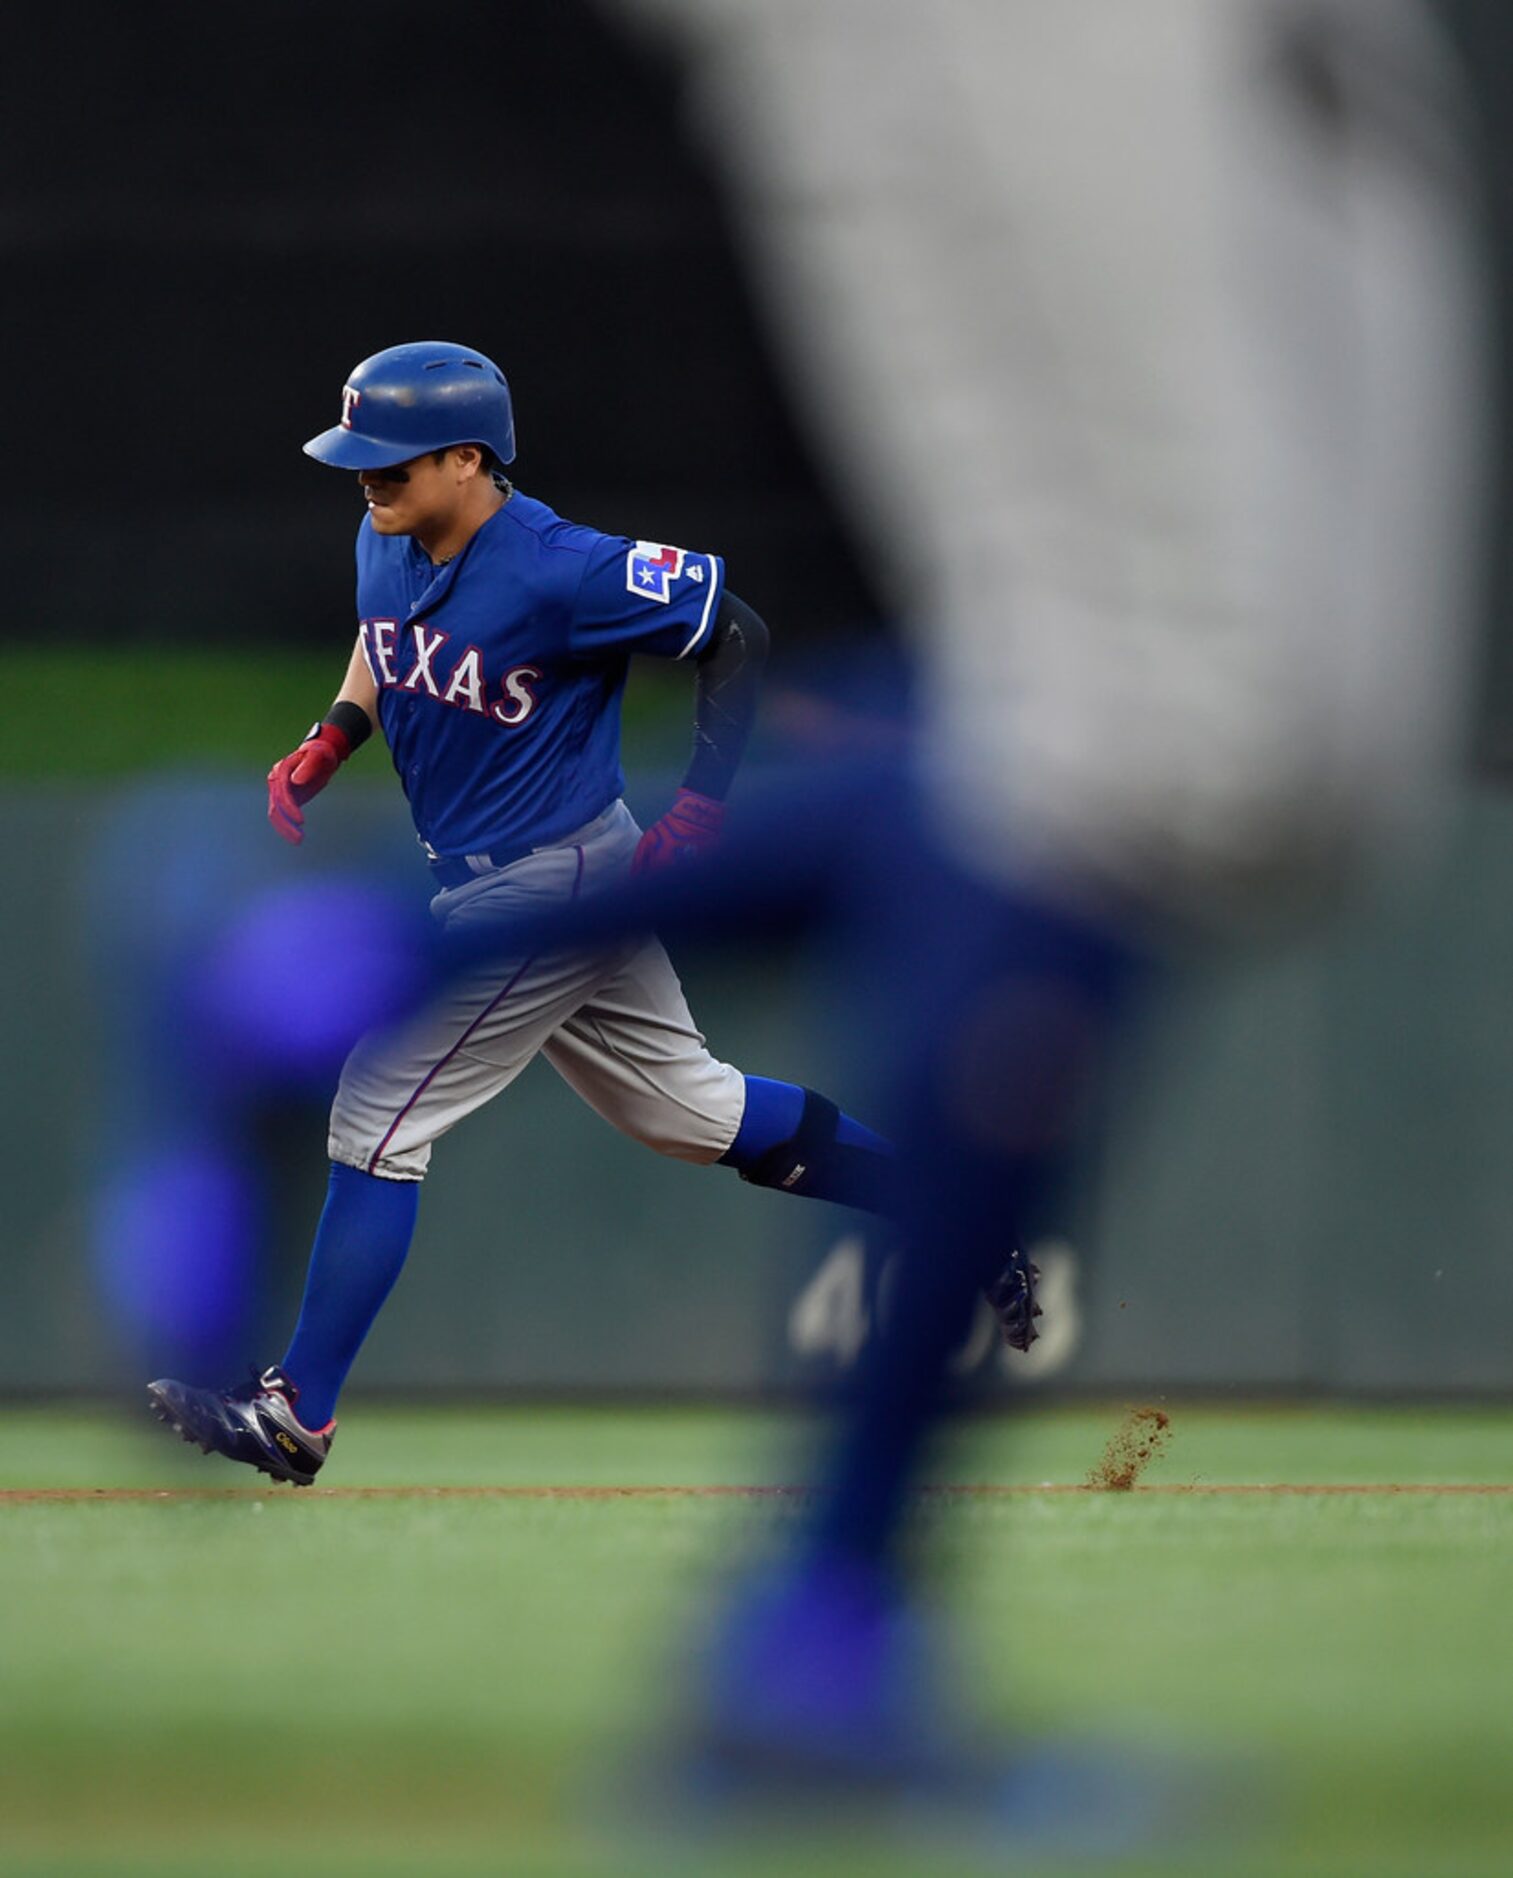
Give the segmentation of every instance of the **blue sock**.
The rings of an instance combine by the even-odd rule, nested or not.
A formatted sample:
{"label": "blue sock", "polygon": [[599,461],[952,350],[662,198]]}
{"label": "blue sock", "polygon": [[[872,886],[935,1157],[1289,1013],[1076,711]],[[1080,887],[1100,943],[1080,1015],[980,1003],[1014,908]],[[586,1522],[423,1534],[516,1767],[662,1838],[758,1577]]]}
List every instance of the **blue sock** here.
{"label": "blue sock", "polygon": [[796,1133],[802,1115],[804,1092],[801,1086],[748,1075],[745,1079],[745,1105],[740,1126],[735,1138],[720,1160],[742,1172],[748,1171],[760,1157]]}
{"label": "blue sock", "polygon": [[[720,1160],[755,1184],[877,1212],[890,1211],[894,1178],[893,1148],[886,1139],[799,1085],[747,1076],[745,1108],[736,1137]],[[833,1136],[826,1125],[808,1131],[803,1127],[807,1104],[812,1118],[815,1104],[833,1120]]]}
{"label": "blue sock", "polygon": [[[794,1136],[802,1117],[805,1092],[800,1085],[747,1075],[745,1108],[736,1137],[719,1161],[744,1172],[771,1149]],[[891,1144],[883,1137],[842,1111],[835,1138],[840,1145],[858,1147],[885,1155],[892,1153]]]}
{"label": "blue sock", "polygon": [[299,1320],[281,1367],[299,1391],[297,1410],[302,1425],[318,1431],[332,1419],[338,1394],[362,1344],[404,1265],[418,1212],[419,1182],[383,1179],[345,1165],[334,1164],[331,1171],[327,1198],[315,1237]]}

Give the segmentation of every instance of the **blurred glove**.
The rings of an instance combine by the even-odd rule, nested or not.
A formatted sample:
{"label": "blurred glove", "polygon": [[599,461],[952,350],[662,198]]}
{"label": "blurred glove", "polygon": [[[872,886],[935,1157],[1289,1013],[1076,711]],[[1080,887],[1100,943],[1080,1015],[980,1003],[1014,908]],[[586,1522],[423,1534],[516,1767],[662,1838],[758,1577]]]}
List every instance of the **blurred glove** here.
{"label": "blurred glove", "polygon": [[290,843],[298,846],[303,840],[303,806],[325,787],[352,749],[350,738],[334,723],[321,722],[295,751],[277,762],[268,774],[268,817],[277,834]]}
{"label": "blurred glove", "polygon": [[680,786],[668,812],[643,834],[633,857],[632,874],[657,871],[709,852],[717,844],[727,811],[723,803]]}
{"label": "blurred glove", "polygon": [[1034,1320],[1044,1314],[1036,1299],[1035,1288],[1040,1276],[1039,1268],[1017,1248],[996,1278],[985,1287],[985,1295],[997,1318],[1005,1343],[1017,1350],[1026,1353],[1039,1336]]}

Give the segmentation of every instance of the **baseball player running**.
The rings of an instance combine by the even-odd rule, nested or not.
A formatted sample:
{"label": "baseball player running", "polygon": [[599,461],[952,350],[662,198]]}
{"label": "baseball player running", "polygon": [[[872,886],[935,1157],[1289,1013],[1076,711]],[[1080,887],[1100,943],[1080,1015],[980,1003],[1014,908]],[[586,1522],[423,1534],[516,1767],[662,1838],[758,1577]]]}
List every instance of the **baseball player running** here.
{"label": "baseball player running", "polygon": [[[286,841],[301,842],[305,807],[378,724],[386,738],[438,891],[432,908],[448,933],[470,937],[485,923],[583,896],[631,871],[663,869],[712,845],[721,829],[726,793],[747,741],[768,640],[765,623],[727,588],[719,556],[603,534],[563,519],[505,479],[516,452],[511,397],[504,374],[484,355],[454,344],[423,342],[390,347],[361,363],[343,388],[340,422],[304,446],[317,461],[356,471],[367,509],[357,537],[358,643],[331,711],[269,774],[269,818]],[[464,974],[415,1019],[360,1041],[342,1071],[330,1121],[331,1174],[298,1323],[284,1359],[238,1389],[204,1389],[165,1379],[149,1385],[151,1407],[187,1440],[295,1484],[310,1484],[331,1450],[337,1394],[407,1255],[433,1143],[454,1124],[504,1090],[539,1052],[594,1109],[628,1135],[678,1160],[727,1164],[752,1183],[879,1211],[889,1171],[889,1144],[810,1089],[746,1075],[709,1054],[661,943],[637,938],[604,949],[547,952]],[[696,673],[695,754],[670,810],[643,834],[622,800],[618,712],[632,652],[692,662]],[[1009,1336],[1033,1335],[1029,1270],[994,1293]]]}

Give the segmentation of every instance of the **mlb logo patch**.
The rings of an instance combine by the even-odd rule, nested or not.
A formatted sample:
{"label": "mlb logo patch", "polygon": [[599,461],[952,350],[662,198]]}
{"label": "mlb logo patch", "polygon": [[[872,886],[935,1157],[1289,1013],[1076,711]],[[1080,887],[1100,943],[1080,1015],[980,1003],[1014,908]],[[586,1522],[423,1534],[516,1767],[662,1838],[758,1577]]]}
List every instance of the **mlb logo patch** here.
{"label": "mlb logo patch", "polygon": [[626,585],[629,591],[665,604],[670,600],[671,583],[683,575],[686,555],[682,549],[653,542],[638,541],[627,557]]}

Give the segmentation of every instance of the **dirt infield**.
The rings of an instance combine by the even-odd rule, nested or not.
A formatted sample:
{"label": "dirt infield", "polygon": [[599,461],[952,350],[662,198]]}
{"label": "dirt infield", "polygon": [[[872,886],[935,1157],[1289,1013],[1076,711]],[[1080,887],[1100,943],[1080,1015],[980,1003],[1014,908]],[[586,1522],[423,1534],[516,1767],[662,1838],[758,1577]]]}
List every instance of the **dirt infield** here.
{"label": "dirt infield", "polygon": [[1091,1489],[1126,1492],[1133,1489],[1142,1471],[1162,1452],[1171,1436],[1171,1421],[1167,1412],[1157,1407],[1145,1406],[1132,1409],[1107,1444],[1103,1456],[1087,1477],[1085,1484]]}
{"label": "dirt infield", "polygon": [[[799,1500],[809,1496],[809,1488],[775,1485],[589,1485],[371,1486],[290,1488],[272,1482],[266,1487],[192,1488],[40,1488],[0,1489],[0,1506],[36,1503],[158,1503],[258,1501],[287,1495],[297,1501],[469,1499],[600,1501],[659,1499]],[[1142,1497],[1205,1496],[1513,1496],[1513,1483],[1166,1483],[1112,1487],[1092,1483],[988,1484],[954,1483],[923,1488],[926,1498],[992,1498],[1041,1495],[1095,1496],[1115,1491]]]}

